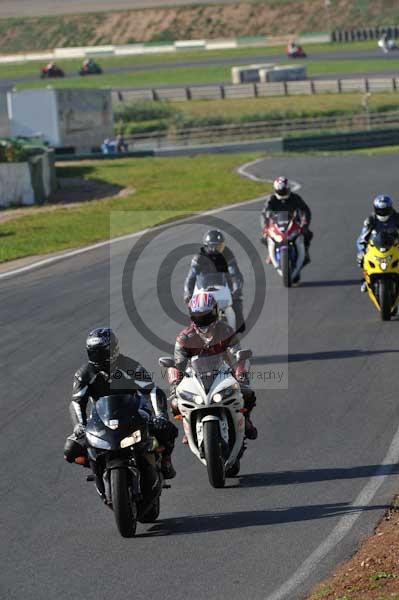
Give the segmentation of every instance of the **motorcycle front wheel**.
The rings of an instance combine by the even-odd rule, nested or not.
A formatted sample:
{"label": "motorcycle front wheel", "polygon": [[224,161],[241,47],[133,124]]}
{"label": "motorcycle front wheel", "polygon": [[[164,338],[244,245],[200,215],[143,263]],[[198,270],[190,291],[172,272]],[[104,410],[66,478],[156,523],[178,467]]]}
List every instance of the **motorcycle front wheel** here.
{"label": "motorcycle front wheel", "polygon": [[286,248],[282,249],[281,254],[281,269],[283,280],[284,287],[291,288],[291,267],[290,263],[289,250],[287,246]]}
{"label": "motorcycle front wheel", "polygon": [[137,508],[136,504],[131,497],[129,486],[127,469],[121,468],[111,469],[111,488],[112,502],[115,519],[118,530],[122,537],[130,538],[135,535],[137,523]]}
{"label": "motorcycle front wheel", "polygon": [[203,424],[204,432],[204,453],[206,462],[209,481],[212,487],[219,488],[224,487],[226,474],[225,473],[225,467],[222,449],[222,441],[220,436],[219,425],[218,421],[212,421],[207,421]]}
{"label": "motorcycle front wheel", "polygon": [[391,319],[392,297],[391,281],[386,279],[381,279],[378,284],[378,302],[379,300],[381,319],[384,321],[388,321]]}

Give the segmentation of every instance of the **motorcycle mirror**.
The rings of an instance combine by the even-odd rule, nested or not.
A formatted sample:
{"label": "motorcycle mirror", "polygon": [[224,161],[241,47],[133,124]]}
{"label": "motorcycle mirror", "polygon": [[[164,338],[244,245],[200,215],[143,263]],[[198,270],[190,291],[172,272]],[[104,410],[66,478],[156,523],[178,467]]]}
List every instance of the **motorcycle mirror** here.
{"label": "motorcycle mirror", "polygon": [[249,349],[244,349],[246,350],[241,350],[237,351],[236,356],[237,362],[238,362],[251,358],[253,355],[252,351]]}
{"label": "motorcycle mirror", "polygon": [[169,368],[171,367],[175,367],[175,363],[174,358],[169,356],[164,356],[166,357],[161,357],[158,359],[159,365],[165,367]]}

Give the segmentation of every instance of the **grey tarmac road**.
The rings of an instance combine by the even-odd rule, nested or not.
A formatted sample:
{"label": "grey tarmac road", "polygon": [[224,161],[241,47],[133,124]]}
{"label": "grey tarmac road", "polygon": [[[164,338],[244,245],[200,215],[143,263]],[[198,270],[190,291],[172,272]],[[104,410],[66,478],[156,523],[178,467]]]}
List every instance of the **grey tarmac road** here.
{"label": "grey tarmac road", "polygon": [[[398,427],[399,409],[397,400],[398,322],[382,323],[366,297],[359,292],[359,273],[354,264],[354,240],[370,206],[370,198],[378,192],[395,192],[397,185],[397,155],[367,156],[269,157],[251,169],[267,179],[283,172],[302,184],[302,193],[313,209],[315,237],[312,248],[312,262],[303,274],[303,286],[287,291],[272,268],[267,266],[267,293],[258,321],[242,343],[254,349],[253,367],[261,375],[281,370],[286,384],[288,351],[288,389],[258,382],[256,420],[260,435],[244,455],[240,477],[230,480],[227,489],[210,489],[205,470],[179,441],[174,455],[178,476],[162,497],[161,519],[154,525],[139,525],[137,539],[124,540],[118,536],[111,511],[102,506],[83,469],[64,463],[61,449],[70,427],[67,409],[73,372],[84,358],[83,345],[88,329],[109,322],[120,333],[122,349],[133,352],[163,382],[156,358],[166,350],[157,349],[131,325],[121,302],[121,273],[133,241],[114,243],[111,254],[105,247],[0,282],[2,334],[0,357],[2,367],[0,492],[1,514],[0,597],[9,600],[69,599],[77,596],[90,600],[111,597],[116,600],[159,598],[167,600],[277,599],[298,600],[339,562],[351,554],[360,540],[372,530],[399,484],[397,454],[379,469]],[[143,253],[133,284],[138,313],[163,340],[173,340],[181,325],[166,316],[155,291],[160,264],[179,245],[192,245],[206,225],[182,223],[163,231]],[[278,592],[342,522],[355,514],[358,518],[348,533],[285,595]],[[214,215],[237,226],[264,256],[258,240],[260,202]],[[247,241],[242,248],[229,237],[246,277],[246,305],[250,304],[262,275],[251,273],[256,257]],[[173,258],[172,290],[182,310],[181,290],[189,258]],[[352,506],[374,474],[380,488],[367,504]],[[163,298],[168,297],[165,264],[158,275]]]}

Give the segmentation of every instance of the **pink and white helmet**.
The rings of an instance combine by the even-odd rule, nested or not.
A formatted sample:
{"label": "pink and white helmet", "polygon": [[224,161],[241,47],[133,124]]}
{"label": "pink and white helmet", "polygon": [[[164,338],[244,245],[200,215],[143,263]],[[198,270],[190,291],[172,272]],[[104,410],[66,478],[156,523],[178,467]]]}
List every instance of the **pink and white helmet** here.
{"label": "pink and white helmet", "polygon": [[215,298],[210,292],[200,292],[192,296],[189,305],[189,309],[190,317],[195,326],[203,330],[209,328],[209,326],[216,322],[218,318],[218,306]]}
{"label": "pink and white helmet", "polygon": [[289,196],[291,192],[288,179],[286,177],[280,176],[274,180],[273,185],[274,190],[276,195],[278,199],[287,199]]}

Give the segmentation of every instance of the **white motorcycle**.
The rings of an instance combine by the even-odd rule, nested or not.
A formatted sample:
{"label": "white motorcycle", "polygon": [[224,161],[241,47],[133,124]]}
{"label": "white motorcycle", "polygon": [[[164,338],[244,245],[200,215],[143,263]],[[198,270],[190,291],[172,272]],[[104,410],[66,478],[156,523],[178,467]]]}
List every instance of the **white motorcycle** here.
{"label": "white motorcycle", "polygon": [[384,38],[379,39],[378,42],[378,46],[384,53],[388,53],[394,50],[398,50],[398,47],[393,39],[389,39],[382,37]]}
{"label": "white motorcycle", "polygon": [[[234,477],[239,473],[240,461],[245,449],[244,441],[245,429],[244,402],[240,387],[233,374],[232,368],[220,354],[210,356],[196,356],[191,359],[191,363],[187,368],[183,379],[176,389],[178,405],[189,446],[194,455],[207,467],[209,482],[216,489],[224,486],[226,477]],[[234,356],[234,363],[250,358],[253,353],[249,350],[239,350]],[[170,357],[160,357],[159,362],[162,367],[175,367],[174,359]]]}
{"label": "white motorcycle", "polygon": [[198,274],[193,294],[194,295],[200,292],[211,292],[217,303],[221,319],[226,321],[229,326],[236,332],[236,319],[235,312],[233,308],[233,302],[231,290],[225,273],[221,272],[214,273],[210,273]]}

